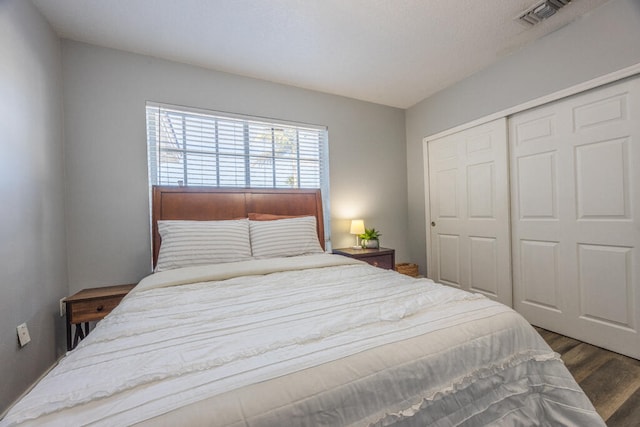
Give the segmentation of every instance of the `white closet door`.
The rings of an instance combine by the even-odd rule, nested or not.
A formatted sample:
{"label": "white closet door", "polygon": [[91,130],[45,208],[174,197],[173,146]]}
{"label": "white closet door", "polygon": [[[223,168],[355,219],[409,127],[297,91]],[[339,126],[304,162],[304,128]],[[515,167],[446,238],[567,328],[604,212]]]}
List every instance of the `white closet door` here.
{"label": "white closet door", "polygon": [[516,309],[535,325],[640,359],[640,337],[638,333],[640,322],[640,217],[640,78],[595,90],[515,115],[508,121],[511,158],[512,209],[514,276],[514,304]]}
{"label": "white closet door", "polygon": [[470,291],[482,293],[511,307],[512,301],[508,183],[507,126],[504,118],[436,140],[428,142],[428,162],[430,198],[431,238],[429,277],[438,282]]}

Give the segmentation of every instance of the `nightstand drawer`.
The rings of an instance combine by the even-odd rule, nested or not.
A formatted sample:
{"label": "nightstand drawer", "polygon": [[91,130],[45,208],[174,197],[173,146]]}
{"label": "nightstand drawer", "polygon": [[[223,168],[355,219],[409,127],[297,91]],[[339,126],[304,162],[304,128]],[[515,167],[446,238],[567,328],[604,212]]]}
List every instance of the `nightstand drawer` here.
{"label": "nightstand drawer", "polygon": [[353,258],[366,262],[371,265],[385,269],[395,269],[395,250],[386,248],[373,249],[347,248],[339,248],[332,251],[336,254]]}
{"label": "nightstand drawer", "polygon": [[392,258],[390,255],[379,255],[377,256],[371,256],[364,258],[360,258],[371,265],[385,269],[394,269]]}
{"label": "nightstand drawer", "polygon": [[99,320],[103,318],[115,308],[123,298],[123,296],[116,296],[114,297],[104,298],[93,300],[80,301],[73,304],[72,307],[69,321],[73,324]]}

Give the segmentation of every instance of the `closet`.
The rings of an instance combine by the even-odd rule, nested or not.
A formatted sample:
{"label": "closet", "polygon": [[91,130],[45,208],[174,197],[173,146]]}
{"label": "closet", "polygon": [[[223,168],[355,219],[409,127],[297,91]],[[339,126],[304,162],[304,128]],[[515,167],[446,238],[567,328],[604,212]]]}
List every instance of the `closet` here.
{"label": "closet", "polygon": [[[640,78],[636,77],[585,92],[512,115],[508,117],[427,142],[429,209],[429,276],[439,282],[482,293],[510,305],[535,325],[640,359],[640,218]],[[487,126],[492,128],[493,135],[505,134],[504,138],[490,137],[499,153],[491,161],[474,162],[473,142],[478,135],[485,135]],[[461,217],[454,231],[447,225],[455,214]],[[512,293],[498,290],[504,287],[506,269]],[[493,233],[498,224],[506,225],[506,233]],[[485,226],[489,217],[495,218],[492,226]],[[507,203],[500,203],[503,189]],[[484,206],[479,212],[469,206]],[[510,302],[500,298],[509,294]]]}

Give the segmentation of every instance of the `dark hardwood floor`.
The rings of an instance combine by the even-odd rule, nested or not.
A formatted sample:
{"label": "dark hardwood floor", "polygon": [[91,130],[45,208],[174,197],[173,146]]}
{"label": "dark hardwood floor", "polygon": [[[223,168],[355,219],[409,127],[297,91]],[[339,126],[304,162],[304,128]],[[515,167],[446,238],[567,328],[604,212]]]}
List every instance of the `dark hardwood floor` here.
{"label": "dark hardwood floor", "polygon": [[560,354],[565,364],[592,402],[595,408],[605,421],[608,427],[640,427],[640,361],[567,337],[539,328],[535,328],[555,352]]}

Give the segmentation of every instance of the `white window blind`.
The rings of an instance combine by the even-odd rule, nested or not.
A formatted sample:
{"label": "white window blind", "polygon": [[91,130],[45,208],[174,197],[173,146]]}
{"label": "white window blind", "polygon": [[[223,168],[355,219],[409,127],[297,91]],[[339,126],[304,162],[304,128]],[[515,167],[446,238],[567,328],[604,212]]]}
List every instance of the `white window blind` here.
{"label": "white window blind", "polygon": [[160,104],[146,103],[150,185],[179,185],[260,188],[319,188],[323,190],[323,197],[328,194],[327,127],[273,121],[266,119],[228,114]]}

